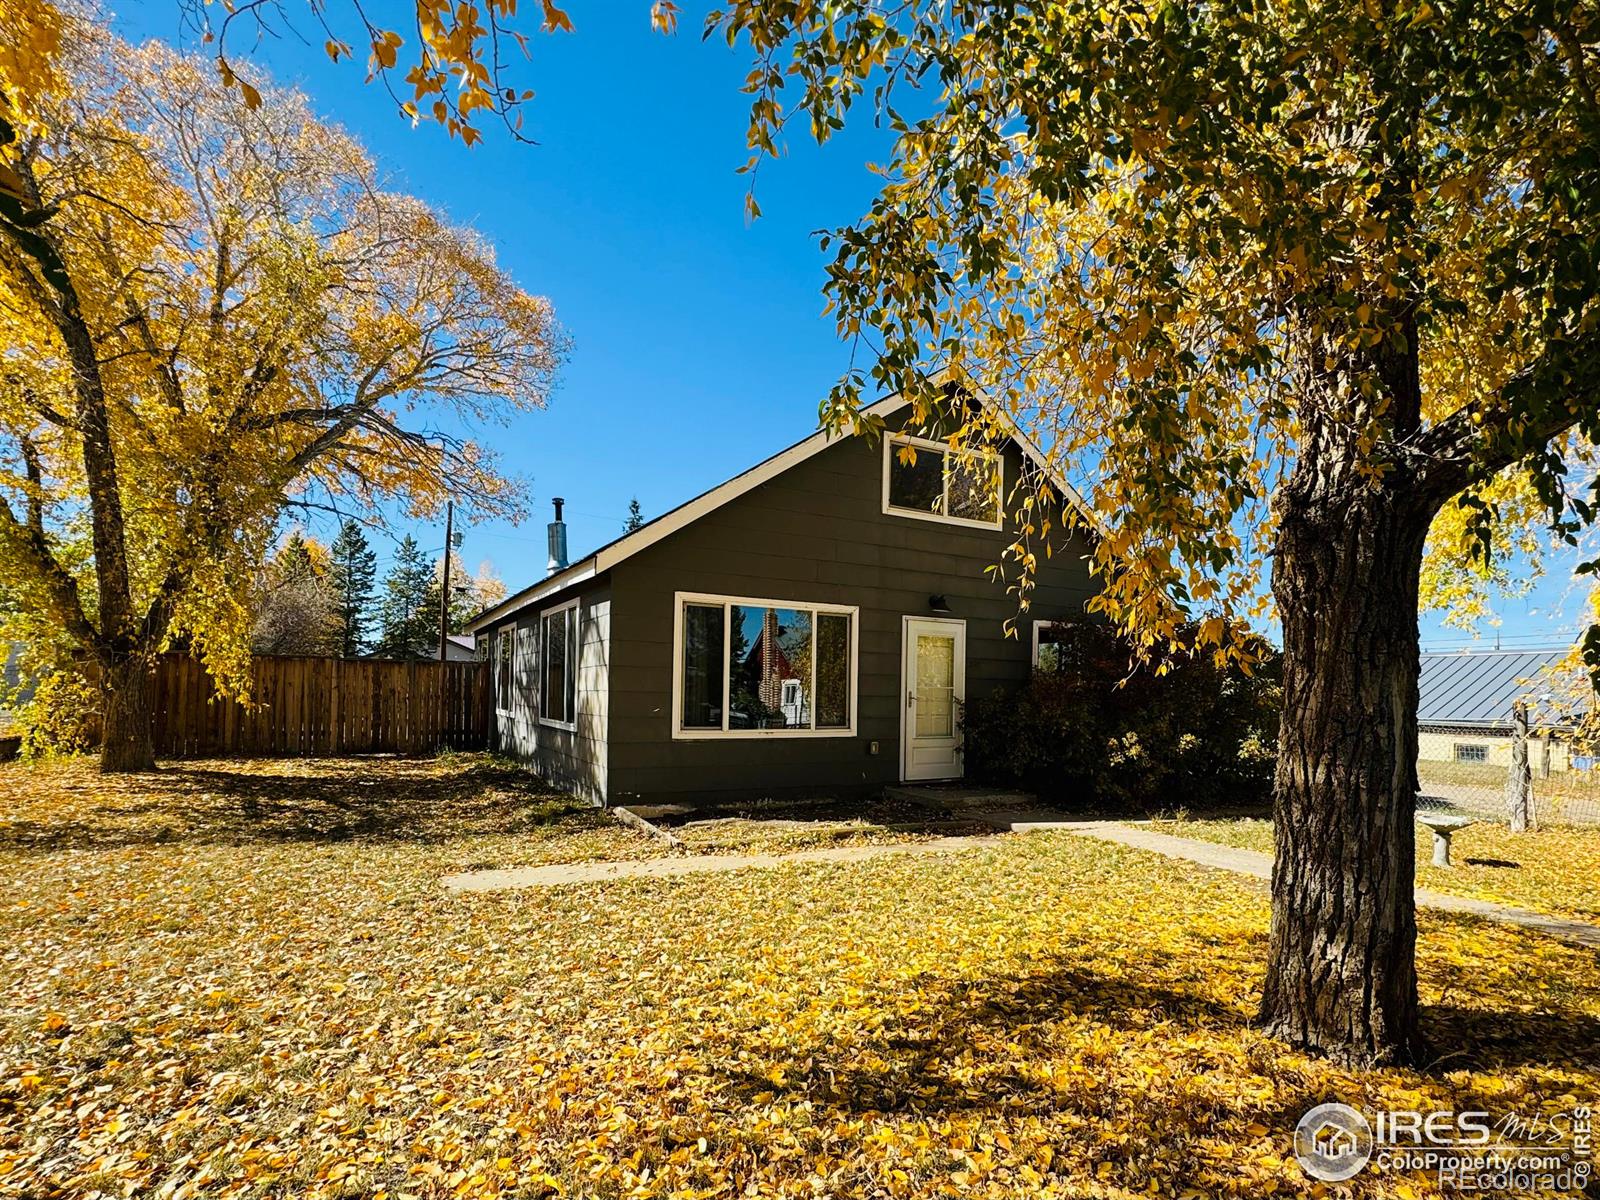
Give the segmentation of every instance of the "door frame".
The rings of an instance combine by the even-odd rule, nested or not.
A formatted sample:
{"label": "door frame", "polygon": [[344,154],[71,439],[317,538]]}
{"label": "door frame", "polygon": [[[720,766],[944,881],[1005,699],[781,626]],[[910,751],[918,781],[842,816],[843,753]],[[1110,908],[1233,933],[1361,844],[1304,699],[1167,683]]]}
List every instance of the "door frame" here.
{"label": "door frame", "polygon": [[[900,684],[899,697],[900,727],[900,741],[898,779],[902,783],[923,781],[908,779],[908,766],[911,748],[908,718],[913,681],[911,673],[914,660],[911,653],[910,636],[913,622],[934,625],[953,626],[958,632],[959,656],[954,663],[953,678],[960,703],[965,703],[966,663],[966,620],[962,618],[940,617],[906,613],[902,618]],[[965,777],[964,748],[960,746],[958,734],[957,771],[954,775],[939,778],[958,779]]]}

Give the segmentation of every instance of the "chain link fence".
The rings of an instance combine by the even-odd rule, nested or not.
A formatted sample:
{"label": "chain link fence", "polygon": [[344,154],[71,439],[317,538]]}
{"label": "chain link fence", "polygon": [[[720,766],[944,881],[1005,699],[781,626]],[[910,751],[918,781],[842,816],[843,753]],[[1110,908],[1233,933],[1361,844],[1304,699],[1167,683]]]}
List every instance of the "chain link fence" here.
{"label": "chain link fence", "polygon": [[1527,792],[1531,822],[1535,826],[1581,825],[1600,826],[1600,760],[1581,753],[1563,734],[1533,729],[1523,742],[1526,753],[1526,773],[1514,772],[1518,737],[1512,729],[1424,727],[1419,732],[1418,774],[1422,808],[1456,808],[1488,819],[1509,822],[1518,793],[1513,781],[1520,774]]}

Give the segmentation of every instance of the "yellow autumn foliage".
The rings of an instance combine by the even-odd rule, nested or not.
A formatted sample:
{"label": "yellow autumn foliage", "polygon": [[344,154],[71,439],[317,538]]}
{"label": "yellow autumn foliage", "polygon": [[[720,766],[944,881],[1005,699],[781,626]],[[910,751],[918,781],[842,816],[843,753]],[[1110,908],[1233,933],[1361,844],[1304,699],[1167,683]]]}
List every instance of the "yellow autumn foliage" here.
{"label": "yellow autumn foliage", "polygon": [[[59,68],[59,54],[63,28],[62,16],[57,8],[46,0],[3,0],[0,4],[0,115],[19,133],[37,132],[41,127],[40,104],[58,94],[63,83]],[[0,155],[10,154],[8,150],[0,150]]]}
{"label": "yellow autumn foliage", "polygon": [[316,117],[302,95],[259,79],[255,104],[220,83],[210,65],[158,45],[130,47],[75,17],[59,64],[65,87],[33,96],[40,129],[14,163],[40,221],[30,228],[62,263],[62,283],[19,237],[0,237],[0,579],[36,645],[64,643],[130,687],[118,671],[181,638],[230,690],[244,684],[247,582],[287,505],[373,512],[393,500],[414,515],[431,515],[450,495],[484,515],[516,515],[521,486],[498,471],[494,453],[465,433],[542,405],[567,345],[547,300],[527,293],[498,266],[488,242],[411,197],[388,191],[376,164],[348,134]]}

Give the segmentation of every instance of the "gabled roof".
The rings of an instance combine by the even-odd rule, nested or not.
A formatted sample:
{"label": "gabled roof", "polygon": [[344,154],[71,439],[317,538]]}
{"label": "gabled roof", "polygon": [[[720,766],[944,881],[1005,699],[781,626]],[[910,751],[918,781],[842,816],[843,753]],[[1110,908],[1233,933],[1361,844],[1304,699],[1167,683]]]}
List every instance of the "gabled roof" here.
{"label": "gabled roof", "polygon": [[[606,544],[579,561],[518,592],[473,618],[466,628],[475,634],[525,607],[606,572],[615,565],[828,448],[835,438],[823,429],[744,472]],[[1095,519],[1083,500],[1027,435],[1013,425],[1009,434],[1030,461],[1042,471],[1070,504],[1093,523]],[[910,403],[896,394],[861,409],[865,415],[887,417]]]}
{"label": "gabled roof", "polygon": [[[1418,714],[1419,724],[1429,724],[1494,727],[1510,725],[1513,704],[1520,699],[1529,700],[1531,709],[1539,708],[1538,699],[1553,688],[1540,674],[1561,661],[1568,652],[1560,650],[1539,651],[1439,652],[1421,654],[1420,692]],[[1554,720],[1557,714],[1543,714],[1542,720]]]}

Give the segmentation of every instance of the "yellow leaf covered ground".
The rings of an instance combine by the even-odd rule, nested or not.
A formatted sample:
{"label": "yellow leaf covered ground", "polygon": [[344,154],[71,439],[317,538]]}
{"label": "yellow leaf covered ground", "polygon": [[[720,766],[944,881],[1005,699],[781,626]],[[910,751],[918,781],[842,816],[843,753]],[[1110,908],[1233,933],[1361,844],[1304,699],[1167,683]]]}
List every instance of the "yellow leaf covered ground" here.
{"label": "yellow leaf covered ground", "polygon": [[[1502,824],[1482,822],[1453,835],[1451,869],[1432,867],[1432,834],[1423,827],[1417,827],[1417,884],[1438,891],[1527,907],[1554,914],[1600,923],[1600,828],[1554,827],[1514,835]],[[1152,827],[1159,832],[1273,853],[1272,827],[1268,819],[1241,819],[1191,819],[1155,822]]]}
{"label": "yellow leaf covered ground", "polygon": [[[87,771],[0,769],[0,855],[10,887],[0,910],[0,1192],[284,1196],[965,1196],[1306,1195],[1309,1187],[1289,1153],[1289,1132],[1306,1107],[1334,1096],[1360,1105],[1554,1111],[1596,1094],[1600,988],[1594,955],[1498,926],[1424,915],[1420,961],[1430,1034],[1449,1057],[1437,1073],[1340,1071],[1286,1050],[1250,1029],[1264,946],[1266,895],[1249,880],[1062,834],[1018,836],[991,850],[454,897],[438,889],[439,875],[466,867],[657,852],[654,844],[540,796],[529,782],[469,758],[441,762],[205,764],[107,790]],[[1339,1195],[1435,1195],[1427,1180],[1361,1176]]]}

